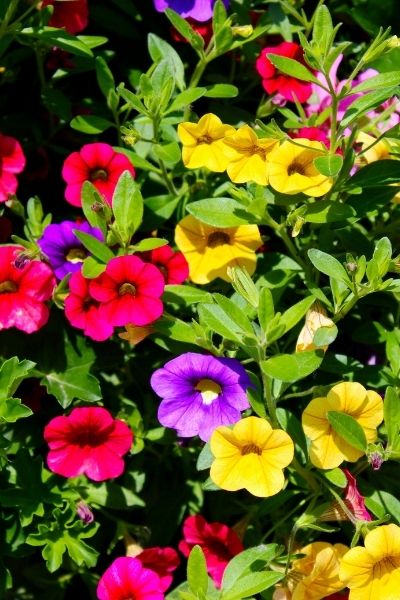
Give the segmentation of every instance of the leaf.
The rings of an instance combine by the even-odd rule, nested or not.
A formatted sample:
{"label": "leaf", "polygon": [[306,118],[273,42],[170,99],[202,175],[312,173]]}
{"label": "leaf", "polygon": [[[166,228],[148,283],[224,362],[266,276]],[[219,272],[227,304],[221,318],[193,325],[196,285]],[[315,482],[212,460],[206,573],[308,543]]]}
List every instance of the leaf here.
{"label": "leaf", "polygon": [[187,566],[187,578],[190,590],[196,595],[200,594],[204,595],[207,593],[208,583],[208,577],[205,557],[200,545],[195,545],[189,554]]}
{"label": "leaf", "polygon": [[347,109],[343,117],[340,122],[340,126],[343,130],[350,125],[353,121],[355,121],[374,108],[381,105],[385,101],[391,97],[396,93],[397,89],[395,86],[391,88],[385,88],[379,91],[374,91],[364,94],[353,101]]}
{"label": "leaf", "polygon": [[341,468],[335,468],[330,470],[321,470],[320,473],[334,485],[337,487],[344,488],[347,486],[347,478]]}
{"label": "leaf", "polygon": [[154,154],[160,159],[164,161],[168,166],[172,166],[179,162],[181,158],[181,151],[180,147],[177,142],[171,142],[166,144],[153,144],[153,150]]}
{"label": "leaf", "polygon": [[237,87],[231,84],[215,84],[211,86],[207,86],[206,91],[204,95],[205,97],[214,98],[229,98],[238,97],[239,91]]}
{"label": "leaf", "polygon": [[291,329],[299,322],[309,309],[315,301],[315,296],[308,296],[292,306],[283,313],[280,318],[280,323],[284,324],[284,333],[288,332]]}
{"label": "leaf", "polygon": [[210,329],[227,339],[242,344],[243,342],[243,336],[249,335],[249,330],[247,326],[251,324],[247,321],[245,326],[243,326],[243,315],[237,306],[231,313],[230,306],[234,303],[230,302],[224,306],[212,304],[198,304],[198,312],[201,324],[206,324]]}
{"label": "leaf", "polygon": [[[107,228],[107,222],[108,212],[111,217],[111,210],[104,202],[104,201],[97,190],[91,182],[85,181],[83,184],[81,194],[83,212],[87,220],[92,227],[96,227],[102,231],[104,237],[106,236]],[[100,209],[96,209],[99,205]],[[96,208],[94,211],[92,207]]]}
{"label": "leaf", "polygon": [[129,247],[136,252],[145,252],[150,251],[154,249],[159,248],[168,244],[168,240],[162,238],[158,238],[153,237],[147,238],[141,240],[136,244]]}
{"label": "leaf", "polygon": [[116,256],[113,253],[105,244],[101,242],[95,237],[85,232],[78,229],[73,230],[74,235],[78,238],[94,257],[106,263],[110,260]]}
{"label": "leaf", "polygon": [[274,316],[275,312],[274,307],[274,303],[272,294],[269,288],[265,287],[260,290],[259,295],[258,319],[261,328],[264,332],[266,331],[270,321]]}
{"label": "leaf", "polygon": [[119,179],[113,195],[112,204],[112,210],[115,218],[115,222],[113,227],[119,236],[124,245],[129,243],[133,235],[140,225],[143,217],[143,199],[138,185],[134,180],[130,172],[124,171]]}
{"label": "leaf", "polygon": [[204,290],[187,285],[174,285],[170,284],[165,286],[163,298],[164,302],[179,303],[189,305],[201,302],[208,303],[212,302],[213,298],[212,294]]}
{"label": "leaf", "polygon": [[271,572],[257,572],[243,577],[236,583],[235,588],[226,593],[221,596],[221,600],[241,600],[241,599],[253,596],[273,586],[278,582],[283,579],[285,573]]}
{"label": "leaf", "polygon": [[187,40],[192,47],[200,56],[204,55],[203,49],[205,44],[203,37],[194,30],[190,25],[187,20],[183,19],[180,15],[171,9],[167,8],[164,13],[178,32]]}
{"label": "leaf", "polygon": [[[347,181],[346,188],[351,189],[360,187],[364,189],[367,188],[381,186],[400,182],[400,161],[396,160],[383,159],[367,165],[361,169]],[[392,190],[386,190],[389,192]]]}
{"label": "leaf", "polygon": [[272,544],[264,545],[264,544],[244,550],[232,558],[229,562],[224,571],[221,587],[224,594],[230,590],[234,589],[236,585],[244,575],[264,570],[267,565],[279,554],[280,548],[277,544]]}
{"label": "leaf", "polygon": [[394,387],[387,387],[384,400],[384,421],[386,429],[389,447],[394,445],[399,436],[400,430],[400,399]]}
{"label": "leaf", "polygon": [[102,262],[98,262],[96,259],[90,256],[83,261],[82,266],[81,273],[85,278],[92,279],[97,277],[106,270],[106,263]]}
{"label": "leaf", "polygon": [[318,329],[314,335],[313,342],[315,346],[322,347],[330,345],[336,338],[338,334],[338,329],[335,324],[331,326],[323,326]]}
{"label": "leaf", "polygon": [[50,27],[44,27],[40,29],[30,27],[26,27],[20,33],[20,35],[39,39],[42,42],[50,46],[56,46],[73,54],[80,56],[93,58],[93,54],[89,46],[81,39],[60,28]]}
{"label": "leaf", "polygon": [[184,66],[179,55],[173,47],[165,41],[151,32],[148,36],[148,47],[151,58],[156,63],[166,60],[168,62],[170,73],[173,74],[177,87],[181,90],[185,89]]}
{"label": "leaf", "polygon": [[27,417],[33,414],[33,411],[28,407],[22,404],[20,399],[12,397],[0,401],[0,422],[6,422],[13,423],[22,418]]}
{"label": "leaf", "polygon": [[107,100],[111,90],[115,90],[115,83],[114,78],[110,69],[103,57],[97,55],[95,62],[96,75],[98,84],[102,92]]}
{"label": "leaf", "polygon": [[297,381],[306,377],[315,371],[320,365],[324,357],[324,353],[321,349],[314,351],[306,351],[294,354],[279,354],[267,360],[261,362],[261,366],[264,372],[271,377],[282,381],[291,383]]}
{"label": "leaf", "polygon": [[378,274],[381,278],[386,274],[389,268],[392,254],[392,246],[390,240],[386,237],[382,237],[376,244],[374,251],[372,260],[375,262],[377,269]]}
{"label": "leaf", "polygon": [[25,378],[29,377],[31,372],[36,365],[33,361],[25,360],[19,361],[18,357],[13,357],[4,361],[3,362],[0,367],[0,400],[6,399],[14,394],[20,384]]}
{"label": "leaf", "polygon": [[207,88],[203,87],[199,87],[195,88],[192,88],[185,90],[176,96],[171,104],[165,114],[184,108],[190,105],[201,97],[207,92]]}
{"label": "leaf", "polygon": [[341,203],[337,201],[319,200],[317,202],[308,205],[305,213],[302,215],[306,222],[315,223],[327,223],[340,221],[344,221],[355,216],[356,212],[354,208],[346,204]]}
{"label": "leaf", "polygon": [[353,447],[363,452],[367,451],[367,441],[364,430],[358,422],[351,416],[342,412],[332,411],[327,411],[327,418],[330,424],[337,434]]}
{"label": "leaf", "polygon": [[207,442],[202,449],[197,459],[196,466],[197,470],[202,470],[209,469],[214,461],[214,457],[211,451],[209,442]]}
{"label": "leaf", "polygon": [[267,57],[277,69],[283,73],[304,81],[316,83],[318,85],[320,83],[310,70],[299,62],[293,59],[279,55],[271,53],[267,53]]}
{"label": "leaf", "polygon": [[328,8],[324,5],[318,7],[314,15],[314,19],[312,39],[315,45],[320,48],[322,56],[326,57],[330,50],[333,31],[332,19]]}
{"label": "leaf", "polygon": [[379,73],[363,81],[355,87],[351,89],[351,95],[371,90],[376,90],[382,88],[391,88],[398,85],[400,81],[400,71],[391,71],[393,72]]}
{"label": "leaf", "polygon": [[114,123],[104,118],[92,115],[80,115],[73,118],[70,123],[71,128],[81,132],[93,135],[96,135],[103,132],[111,127],[115,127]]}
{"label": "leaf", "polygon": [[186,207],[187,211],[196,218],[205,223],[217,227],[235,227],[239,225],[256,223],[257,219],[251,214],[246,212],[242,204],[228,197],[219,197],[215,198],[209,198],[190,203]]}
{"label": "leaf", "polygon": [[148,111],[137,95],[133,92],[129,90],[125,89],[124,84],[120,84],[117,88],[117,90],[120,95],[128,104],[132,108],[136,110],[139,114],[148,115]]}
{"label": "leaf", "polygon": [[309,259],[317,270],[337,280],[341,281],[347,285],[351,286],[351,283],[346,271],[341,263],[337,259],[330,255],[317,249],[310,249],[308,252]]}
{"label": "leaf", "polygon": [[317,169],[322,175],[330,177],[335,177],[340,171],[342,167],[343,163],[343,158],[337,154],[329,155],[317,157],[313,162],[313,163]]}

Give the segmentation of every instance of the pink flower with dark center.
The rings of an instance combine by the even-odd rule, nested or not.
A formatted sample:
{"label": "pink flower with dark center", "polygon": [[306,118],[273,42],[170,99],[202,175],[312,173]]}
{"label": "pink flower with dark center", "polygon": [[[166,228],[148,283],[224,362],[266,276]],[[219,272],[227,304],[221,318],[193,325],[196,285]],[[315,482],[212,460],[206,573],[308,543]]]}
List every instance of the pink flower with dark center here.
{"label": "pink flower with dark center", "polygon": [[107,203],[111,206],[113,193],[120,176],[124,171],[128,171],[135,177],[135,170],[130,161],[124,154],[115,151],[109,144],[98,142],[84,145],[79,152],[74,152],[67,157],[64,163],[62,171],[62,176],[67,185],[65,192],[65,197],[68,202],[75,206],[81,206],[81,194],[82,186],[85,181],[90,181],[104,198]]}
{"label": "pink flower with dark center", "polygon": [[89,283],[89,291],[91,296],[100,302],[99,318],[113,326],[123,326],[130,324],[141,326],[147,325],[158,319],[163,311],[163,304],[160,298],[164,290],[164,278],[160,271],[153,265],[145,262],[136,256],[129,255],[114,258],[110,260],[104,273]]}
{"label": "pink flower with dark center", "polygon": [[316,127],[304,127],[299,129],[297,133],[293,134],[294,133],[289,133],[290,137],[294,139],[299,138],[305,138],[311,140],[321,141],[329,149],[330,145],[329,139],[323,129]]}
{"label": "pink flower with dark center", "polygon": [[49,445],[50,451],[47,457],[47,465],[50,470],[65,477],[76,477],[83,474],[95,481],[103,481],[120,476],[124,470],[124,462],[122,458],[131,448],[133,439],[133,434],[129,427],[121,420],[113,418],[109,411],[101,407],[77,407],[67,416],[59,416],[52,419],[44,429],[44,438]]}
{"label": "pink flower with dark center", "polygon": [[88,9],[87,0],[43,0],[42,4],[42,8],[50,5],[54,7],[53,13],[49,21],[49,26],[53,27],[62,28],[72,34],[80,33],[88,24]]}
{"label": "pink flower with dark center", "polygon": [[97,598],[100,600],[163,600],[164,596],[158,575],[153,571],[143,567],[141,562],[137,558],[127,557],[121,557],[116,559],[104,573],[99,581],[97,589]]}
{"label": "pink flower with dark center", "polygon": [[357,481],[347,468],[342,470],[346,477],[347,481],[347,486],[345,492],[345,496],[344,500],[346,504],[357,520],[371,521],[372,518],[365,506],[364,498],[358,490],[357,485]]}
{"label": "pink flower with dark center", "polygon": [[179,565],[180,561],[178,554],[175,549],[168,547],[163,548],[159,547],[153,547],[151,548],[146,548],[139,554],[136,557],[141,563],[143,567],[153,570],[160,577],[160,586],[162,591],[166,591],[170,586],[173,580],[173,573]]}
{"label": "pink flower with dark center", "polygon": [[166,245],[148,252],[143,253],[142,256],[143,260],[148,261],[155,265],[160,270],[164,277],[166,284],[181,284],[189,277],[189,266],[184,256],[181,251],[174,252],[172,248],[168,245]]}
{"label": "pink flower with dark center", "polygon": [[15,138],[4,135],[0,133],[0,202],[6,202],[10,196],[16,193],[18,185],[18,181],[15,175],[23,171],[26,161],[21,145]]}

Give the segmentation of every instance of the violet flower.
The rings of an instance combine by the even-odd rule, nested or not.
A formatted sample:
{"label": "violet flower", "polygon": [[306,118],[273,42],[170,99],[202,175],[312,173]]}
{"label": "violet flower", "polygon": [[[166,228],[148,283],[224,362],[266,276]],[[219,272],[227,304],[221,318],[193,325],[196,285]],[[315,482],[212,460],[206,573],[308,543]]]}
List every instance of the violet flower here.
{"label": "violet flower", "polygon": [[[205,22],[212,18],[215,0],[153,0],[155,8],[158,12],[164,12],[168,7],[178,13],[181,17],[186,18],[190,17],[195,20],[201,22]],[[230,0],[223,0],[224,4],[228,8]]]}
{"label": "violet flower", "polygon": [[191,437],[197,435],[204,441],[208,440],[216,427],[235,423],[240,419],[242,411],[250,407],[246,394],[246,389],[252,385],[242,365],[234,359],[228,358],[217,358],[213,356],[188,352],[166,363],[164,367],[154,372],[151,379],[151,385],[154,391],[163,399],[158,409],[158,419],[163,426],[175,429],[179,437]]}

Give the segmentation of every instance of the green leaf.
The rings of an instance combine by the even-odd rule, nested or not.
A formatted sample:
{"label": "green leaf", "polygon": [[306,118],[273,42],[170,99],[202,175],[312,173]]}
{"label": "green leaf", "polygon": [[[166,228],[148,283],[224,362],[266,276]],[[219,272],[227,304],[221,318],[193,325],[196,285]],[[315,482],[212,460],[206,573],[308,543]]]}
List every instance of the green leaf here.
{"label": "green leaf", "polygon": [[106,507],[115,510],[124,510],[131,509],[134,507],[141,507],[145,506],[143,500],[132,491],[112,481],[109,481],[95,484],[88,481],[84,488],[79,488],[79,492],[87,503],[90,505],[97,505]]}
{"label": "green leaf", "polygon": [[392,246],[390,240],[386,237],[382,237],[376,244],[374,251],[372,260],[375,262],[377,269],[378,274],[381,278],[386,274],[389,268],[392,254]]}
{"label": "green leaf", "polygon": [[202,449],[197,459],[196,466],[197,470],[202,470],[209,469],[214,461],[214,457],[211,451],[209,442],[207,442]]}
{"label": "green leaf", "polygon": [[95,61],[96,75],[98,84],[102,92],[107,100],[111,90],[115,90],[115,83],[114,78],[110,69],[103,57],[97,56]]}
{"label": "green leaf", "polygon": [[344,267],[337,259],[330,255],[317,249],[310,249],[308,252],[309,259],[317,270],[325,274],[334,279],[341,281],[347,285],[352,285]]}
{"label": "green leaf", "polygon": [[336,338],[338,334],[338,330],[335,324],[331,326],[324,326],[319,328],[316,332],[313,338],[313,342],[315,346],[322,347],[330,345]]}
{"label": "green leaf", "polygon": [[143,169],[143,170],[152,172],[159,173],[159,169],[153,164],[149,161],[140,156],[135,152],[126,148],[124,148],[117,146],[113,146],[114,150],[123,154],[129,158],[132,164],[136,168]]}
{"label": "green leaf", "polygon": [[190,105],[201,97],[206,93],[207,89],[204,87],[199,87],[195,88],[192,88],[185,90],[176,96],[171,104],[165,114],[184,108]]}
{"label": "green leaf", "polygon": [[76,36],[69,33],[63,29],[52,27],[44,27],[40,29],[28,27],[19,32],[21,36],[32,37],[38,39],[45,44],[49,46],[56,46],[73,54],[80,56],[93,58],[93,54],[89,46]]}
{"label": "green leaf", "polygon": [[172,166],[179,162],[181,158],[181,149],[177,142],[170,142],[166,144],[153,144],[153,150],[154,154],[160,159],[164,161],[168,166]]}
{"label": "green leaf", "polygon": [[113,253],[105,244],[101,242],[95,237],[83,231],[74,228],[73,233],[91,253],[94,257],[106,263],[110,260],[116,256]]}
{"label": "green leaf", "polygon": [[112,210],[115,218],[114,229],[119,236],[124,245],[129,243],[133,235],[140,225],[142,221],[143,213],[143,199],[138,185],[134,180],[130,172],[126,171],[120,177],[114,192],[112,202]]}
{"label": "green leaf", "polygon": [[177,87],[181,90],[185,89],[184,66],[179,55],[173,47],[165,41],[151,32],[148,36],[148,47],[151,58],[156,63],[166,60],[168,62],[170,73],[173,74]]}
{"label": "green leaf", "polygon": [[259,295],[258,319],[261,328],[264,332],[266,331],[270,321],[274,316],[275,312],[274,307],[274,303],[272,294],[269,288],[265,287],[260,290]]}
{"label": "green leaf", "polygon": [[239,91],[237,87],[231,84],[215,84],[211,86],[207,86],[206,91],[204,95],[205,97],[214,98],[229,98],[238,97]]}
{"label": "green leaf", "polygon": [[320,83],[310,70],[299,62],[293,59],[279,55],[271,53],[267,53],[267,57],[277,69],[283,73],[304,81],[308,82],[312,82],[318,84]]}
{"label": "green leaf", "polygon": [[215,198],[209,198],[190,203],[186,207],[187,211],[199,220],[209,225],[217,227],[235,227],[239,225],[253,223],[257,222],[254,216],[246,212],[242,204],[228,197],[219,197]]}
{"label": "green leaf", "polygon": [[[360,188],[367,188],[381,186],[400,182],[400,161],[396,160],[383,159],[372,163],[365,166],[349,179],[346,185],[347,189]],[[392,190],[388,190],[389,193]]]}
{"label": "green leaf", "polygon": [[284,333],[288,332],[291,329],[299,322],[316,300],[314,296],[308,296],[292,306],[284,312],[281,316],[280,321],[284,326]]}
{"label": "green leaf", "polygon": [[327,411],[327,418],[330,424],[337,434],[353,447],[363,452],[367,451],[367,445],[368,445],[364,430],[358,422],[352,417],[346,413],[334,411]]}
{"label": "green leaf", "polygon": [[314,45],[320,48],[321,55],[325,58],[328,54],[331,46],[331,42],[333,34],[333,28],[331,16],[328,8],[324,5],[318,7],[314,15],[314,19],[312,39]]}
{"label": "green leaf", "polygon": [[185,38],[196,52],[202,57],[204,54],[203,50],[204,46],[204,41],[203,37],[194,30],[190,25],[187,20],[183,18],[173,10],[167,8],[164,13],[178,32]]}
{"label": "green leaf", "polygon": [[342,167],[343,163],[343,159],[340,155],[336,154],[329,154],[325,156],[321,156],[314,159],[313,163],[317,169],[322,175],[330,177],[336,177],[340,171]]}
{"label": "green leaf", "polygon": [[81,132],[93,135],[96,135],[103,132],[111,127],[115,127],[114,123],[104,118],[92,115],[80,115],[73,118],[70,123],[70,126],[74,129]]}
{"label": "green leaf", "polygon": [[106,264],[103,262],[99,262],[91,256],[89,256],[83,261],[82,266],[82,271],[81,269],[82,274],[85,278],[92,279],[97,277],[106,270]]}
{"label": "green leaf", "polygon": [[254,331],[252,327],[251,323],[242,308],[223,295],[218,293],[214,293],[213,296],[214,300],[237,325],[243,332],[250,336],[254,336]]}
{"label": "green leaf", "polygon": [[389,513],[397,523],[400,523],[400,500],[387,491],[379,490],[375,490],[371,496],[365,498],[365,502],[368,509],[372,511],[378,518],[383,518]]}
{"label": "green leaf", "polygon": [[141,240],[136,244],[129,247],[136,252],[143,252],[150,251],[154,249],[159,248],[168,244],[168,240],[161,238],[156,238],[150,237],[152,238],[146,238]]}
{"label": "green leaf", "polygon": [[384,421],[386,429],[389,447],[394,445],[399,436],[400,430],[400,399],[394,387],[387,387],[384,400]]}
{"label": "green leaf", "polygon": [[322,475],[330,482],[337,487],[344,488],[347,486],[347,478],[341,468],[335,468],[330,470],[321,470],[320,473]]}
{"label": "green leaf", "polygon": [[284,578],[284,573],[271,572],[260,572],[252,573],[243,577],[236,583],[235,588],[226,593],[221,596],[221,600],[241,600],[241,599],[253,596],[275,585]]}
{"label": "green leaf", "polygon": [[382,88],[393,88],[393,86],[398,86],[400,79],[400,71],[391,71],[393,72],[379,73],[368,79],[362,82],[353,88],[351,90],[351,95],[371,90],[376,90]]}
{"label": "green leaf", "polygon": [[280,552],[280,547],[276,544],[270,544],[266,545],[262,544],[245,550],[233,557],[225,568],[221,586],[223,595],[231,590],[235,591],[235,587],[245,575],[263,570]]}
{"label": "green leaf", "polygon": [[211,293],[199,288],[187,285],[174,285],[170,284],[165,286],[163,301],[168,302],[189,305],[201,302],[208,303],[213,302],[213,297]]}
{"label": "green leaf", "polygon": [[[83,184],[81,193],[82,203],[82,209],[87,220],[91,226],[99,228],[102,232],[104,237],[106,236],[107,228],[107,220],[110,215],[111,218],[111,210],[100,195],[97,190],[91,182],[85,181]],[[97,210],[92,210],[94,206]]]}
{"label": "green leaf", "polygon": [[197,335],[193,326],[186,322],[175,317],[163,316],[162,318],[155,322],[152,326],[156,332],[164,336],[169,339],[181,342],[196,344],[197,342]]}
{"label": "green leaf", "polygon": [[128,104],[132,108],[136,110],[139,114],[148,115],[149,113],[147,109],[136,94],[131,91],[126,89],[123,83],[116,88],[118,92],[121,96]]}
{"label": "green leaf", "polygon": [[306,351],[293,354],[279,354],[267,360],[262,361],[261,365],[264,372],[271,377],[282,381],[291,383],[297,381],[306,377],[315,371],[321,364],[324,357],[324,353],[321,349],[314,351]]}
{"label": "green leaf", "polygon": [[243,313],[240,308],[224,297],[216,293],[218,300],[218,305],[212,304],[198,304],[198,311],[201,323],[205,324],[214,331],[226,339],[239,343],[243,343],[243,336],[254,336],[250,323]]}
{"label": "green leaf", "polygon": [[356,212],[354,208],[346,204],[341,203],[337,201],[319,200],[317,202],[308,205],[306,211],[302,216],[306,222],[315,223],[327,223],[340,221],[344,221],[355,216]]}
{"label": "green leaf", "polygon": [[18,357],[13,357],[3,362],[0,367],[0,400],[6,399],[14,394],[21,382],[26,378],[30,377],[30,373],[37,364],[28,360],[19,361]]}
{"label": "green leaf", "polygon": [[385,88],[382,90],[369,92],[359,97],[350,104],[340,122],[341,129],[345,129],[347,127],[353,122],[358,119],[371,110],[379,106],[385,101],[390,98],[396,93],[397,89],[395,86],[391,88]]}
{"label": "green leaf", "polygon": [[22,404],[20,399],[12,397],[10,398],[2,399],[0,402],[0,422],[6,422],[13,423],[22,418],[28,417],[33,414],[32,410],[28,407]]}
{"label": "green leaf", "polygon": [[187,566],[187,578],[190,590],[196,595],[200,594],[206,596],[208,585],[208,579],[206,562],[204,554],[200,546],[199,545],[195,545],[189,554]]}

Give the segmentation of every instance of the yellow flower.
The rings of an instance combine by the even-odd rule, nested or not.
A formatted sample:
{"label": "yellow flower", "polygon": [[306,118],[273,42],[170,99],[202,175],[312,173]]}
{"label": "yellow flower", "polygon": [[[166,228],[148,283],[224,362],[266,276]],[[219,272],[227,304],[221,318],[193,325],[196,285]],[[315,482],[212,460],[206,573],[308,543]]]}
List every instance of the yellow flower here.
{"label": "yellow flower", "polygon": [[224,153],[224,137],[235,132],[235,128],[229,125],[225,125],[216,115],[209,113],[202,116],[198,123],[185,122],[178,125],[178,136],[183,145],[182,154],[182,159],[185,166],[192,169],[202,167],[206,167],[212,171],[221,172],[225,170],[228,164],[228,160]]}
{"label": "yellow flower", "polygon": [[269,182],[272,187],[280,193],[293,194],[303,193],[309,196],[314,196],[318,197],[324,195],[331,189],[333,182],[332,178],[320,174],[312,162],[319,157],[324,156],[326,149],[322,142],[299,138],[295,142],[308,148],[301,147],[295,144],[291,141],[285,141],[277,148],[272,151],[268,156],[269,162]]}
{"label": "yellow flower", "polygon": [[[383,139],[378,142],[371,148],[356,158],[356,164],[362,166],[379,160],[386,159],[390,158],[390,145]],[[365,149],[372,145],[376,138],[370,135],[360,131],[356,139],[356,143],[361,145],[360,151]]]}
{"label": "yellow flower", "polygon": [[225,149],[224,151],[229,161],[227,168],[228,175],[233,182],[238,183],[244,183],[252,181],[260,185],[267,185],[268,181],[268,163],[267,158],[270,151],[278,144],[277,140],[262,138],[259,139],[253,129],[247,125],[243,125],[233,134],[225,137],[224,141]]}
{"label": "yellow flower", "polygon": [[355,419],[363,429],[369,444],[377,439],[377,428],[383,419],[383,402],[381,397],[375,392],[364,388],[361,384],[354,382],[345,382],[334,386],[325,397],[316,398],[311,401],[303,412],[302,423],[305,434],[311,440],[310,455],[311,462],[320,469],[331,469],[337,467],[345,460],[355,462],[362,456],[363,452],[350,445],[334,431],[329,422],[327,416],[327,411],[336,411],[349,415]]}
{"label": "yellow flower", "polygon": [[398,600],[400,596],[400,527],[394,524],[389,524],[378,527],[366,535],[364,543],[365,547],[357,546],[349,550],[342,559],[339,574],[340,578],[350,589],[349,600]]}
{"label": "yellow flower", "polygon": [[[315,302],[307,313],[306,315],[305,324],[302,329],[297,340],[296,347],[296,352],[314,350],[318,347],[313,344],[314,337],[319,328],[324,327],[330,327],[334,326],[334,322],[326,316],[326,312],[322,305],[318,302]],[[323,346],[322,348],[325,352],[328,346]]]}
{"label": "yellow flower", "polygon": [[125,340],[129,342],[130,344],[135,345],[142,341],[152,333],[155,332],[153,328],[149,326],[138,326],[127,324],[125,327],[126,331],[118,334],[120,338]]}
{"label": "yellow flower", "polygon": [[184,255],[189,265],[189,277],[194,283],[205,284],[219,277],[230,282],[226,268],[235,266],[244,267],[250,275],[255,272],[256,260],[255,250],[263,244],[257,225],[244,225],[228,228],[218,228],[204,224],[190,215],[185,217],[177,224],[175,232],[175,242],[179,249]]}
{"label": "yellow flower", "polygon": [[219,427],[213,432],[210,442],[211,451],[215,458],[211,467],[210,476],[213,482],[223,489],[230,491],[246,489],[255,496],[264,497],[271,496],[279,492],[284,486],[284,479],[283,468],[290,464],[293,458],[294,450],[293,442],[286,432],[278,429],[273,430],[268,422],[261,418],[252,416],[243,419],[234,425],[233,429],[223,426]]}

